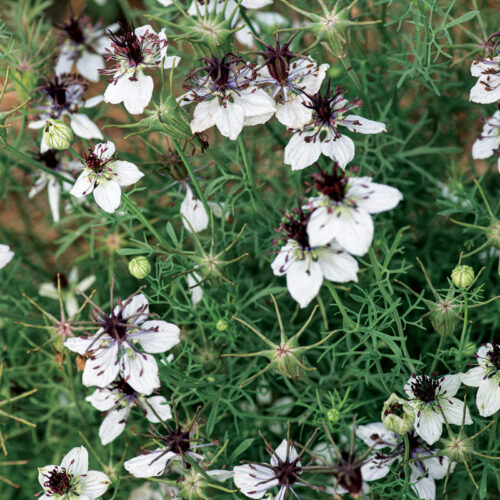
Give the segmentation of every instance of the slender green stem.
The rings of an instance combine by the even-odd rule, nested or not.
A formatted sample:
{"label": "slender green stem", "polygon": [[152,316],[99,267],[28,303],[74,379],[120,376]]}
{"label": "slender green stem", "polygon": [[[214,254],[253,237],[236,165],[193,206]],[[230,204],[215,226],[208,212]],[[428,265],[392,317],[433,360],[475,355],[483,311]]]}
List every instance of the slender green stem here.
{"label": "slender green stem", "polygon": [[438,346],[434,353],[434,358],[429,373],[433,373],[435,370],[437,365],[438,359],[438,355],[442,348],[444,343],[445,337],[444,335],[440,334],[439,335],[440,337]]}
{"label": "slender green stem", "polygon": [[237,140],[240,151],[244,165],[248,180],[248,184],[253,187],[255,186],[253,177],[253,173],[248,161],[246,154],[245,147],[242,137],[240,133]]}
{"label": "slender green stem", "polygon": [[351,319],[348,314],[334,286],[330,281],[324,281],[341,314],[343,319],[344,323],[348,328],[353,330],[356,329],[356,324]]}
{"label": "slender green stem", "polygon": [[460,364],[462,360],[463,351],[465,340],[467,328],[468,316],[468,309],[467,292],[465,291],[463,292],[464,300],[464,317],[462,329],[460,339],[458,350],[458,356],[456,360],[456,368],[459,369]]}

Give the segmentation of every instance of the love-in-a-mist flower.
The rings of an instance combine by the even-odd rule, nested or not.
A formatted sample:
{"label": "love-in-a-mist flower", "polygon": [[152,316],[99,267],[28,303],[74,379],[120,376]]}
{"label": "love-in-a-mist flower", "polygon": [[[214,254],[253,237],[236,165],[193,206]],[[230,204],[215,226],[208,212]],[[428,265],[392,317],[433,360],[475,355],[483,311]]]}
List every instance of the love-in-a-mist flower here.
{"label": "love-in-a-mist flower", "polygon": [[392,209],[402,200],[403,196],[399,190],[390,186],[373,182],[371,177],[357,177],[348,175],[338,165],[334,165],[331,172],[321,171],[313,175],[311,183],[320,195],[307,200],[306,208],[312,211],[307,226],[307,232],[309,241],[312,246],[319,246],[327,244],[334,238],[346,250],[353,255],[360,256],[366,254],[373,240],[374,226],[371,215]]}
{"label": "love-in-a-mist flower", "polygon": [[276,118],[283,124],[289,128],[300,129],[312,120],[312,109],[303,105],[310,103],[308,95],[314,95],[319,91],[329,65],[325,64],[317,66],[316,62],[307,57],[299,57],[289,48],[295,34],[285,43],[280,45],[277,34],[275,46],[268,44],[262,40],[258,39],[266,48],[257,52],[264,60],[262,67],[259,71],[258,82],[269,89],[271,96],[277,99]]}
{"label": "love-in-a-mist flower", "polygon": [[14,256],[14,253],[7,244],[0,244],[0,270],[4,267],[11,261]]}
{"label": "love-in-a-mist flower", "polygon": [[256,125],[266,122],[274,112],[276,108],[274,100],[265,92],[256,85],[256,77],[255,64],[247,63],[240,57],[229,53],[220,58],[214,55],[199,59],[206,64],[199,68],[194,68],[187,77],[184,88],[188,91],[184,98],[184,102],[197,102],[191,123],[191,129],[193,133],[203,132],[215,125],[223,136],[235,141],[245,125]]}
{"label": "love-in-a-mist flower", "polygon": [[138,169],[136,165],[130,162],[115,159],[115,147],[112,142],[108,141],[104,143],[97,144],[93,150],[90,148],[88,153],[83,154],[83,170],[76,181],[70,193],[78,198],[82,198],[92,192],[96,202],[100,208],[109,213],[113,213],[119,206],[121,202],[121,187],[129,186],[135,183],[145,175]]}
{"label": "love-in-a-mist flower", "polygon": [[[79,307],[76,295],[80,292],[86,292],[92,285],[96,279],[95,275],[90,275],[80,281],[79,276],[78,267],[73,267],[67,277],[61,273],[56,274],[52,282],[45,282],[40,285],[39,290],[40,296],[46,297],[57,300],[62,299],[65,305],[68,316],[72,316],[78,311]],[[58,289],[58,281],[59,279],[60,295]]]}
{"label": "love-in-a-mist flower", "polygon": [[88,470],[88,453],[85,447],[81,446],[72,449],[63,459],[60,465],[49,465],[38,469],[38,479],[43,488],[43,495],[38,497],[41,500],[74,500],[78,499],[85,500],[95,500],[103,495],[111,483],[108,477],[103,473],[99,471]]}
{"label": "love-in-a-mist flower", "polygon": [[435,480],[443,479],[447,474],[449,469],[453,472],[454,466],[446,455],[439,455],[441,450],[432,448],[423,441],[413,430],[407,434],[407,446],[403,436],[387,430],[382,423],[376,422],[356,427],[356,436],[374,451],[362,466],[363,478],[368,481],[381,479],[387,475],[393,463],[401,464],[408,452],[409,465],[411,473],[410,478],[411,487],[419,498],[427,500],[435,500],[436,494]]}
{"label": "love-in-a-mist flower", "polygon": [[325,245],[315,246],[310,243],[307,228],[310,218],[299,208],[291,214],[286,214],[282,223],[277,231],[281,233],[282,237],[277,239],[275,243],[284,240],[285,244],[281,248],[271,265],[273,272],[276,276],[286,275],[287,286],[291,296],[298,302],[301,308],[306,307],[318,293],[324,278],[330,281],[343,283],[350,281],[357,282],[358,262],[349,254],[333,239]]}
{"label": "love-in-a-mist flower", "polygon": [[299,454],[288,437],[282,441],[280,445],[274,450],[272,446],[266,441],[266,450],[271,456],[269,464],[265,463],[252,463],[234,467],[234,482],[237,488],[247,497],[257,499],[263,498],[268,492],[276,487],[279,489],[278,493],[271,497],[281,500],[288,498],[291,492],[295,498],[300,498],[295,491],[296,486],[305,486],[315,488],[307,482],[303,480],[301,476],[303,472],[307,472],[307,465],[302,465],[301,460],[303,454],[312,440],[312,436]]}
{"label": "love-in-a-mist flower", "polygon": [[166,352],[179,342],[180,329],[176,325],[160,320],[148,320],[151,316],[147,299],[143,294],[133,295],[123,302],[117,298],[117,304],[110,313],[106,313],[95,305],[93,313],[94,323],[99,329],[94,335],[87,337],[81,336],[67,339],[64,345],[69,349],[83,356],[87,356],[82,381],[85,386],[107,387],[120,374],[134,390],[142,394],[149,395],[160,385],[156,360],[151,354]]}
{"label": "love-in-a-mist flower", "polygon": [[343,98],[346,92],[338,85],[335,90],[330,90],[330,81],[324,93],[319,92],[313,96],[309,96],[310,103],[303,103],[304,106],[312,110],[312,119],[294,134],[285,148],[285,164],[291,165],[292,170],[299,170],[307,167],[316,162],[322,154],[329,157],[343,168],[354,158],[355,147],[351,138],[340,133],[337,127],[344,126],[350,131],[365,134],[377,134],[386,130],[385,124],[356,115],[348,114],[352,110],[362,106],[361,101],[357,98],[350,102]]}
{"label": "love-in-a-mist flower", "polygon": [[470,91],[470,101],[485,104],[497,102],[500,98],[500,31],[492,34],[485,43],[485,47],[487,51],[486,57],[480,57],[478,61],[474,61],[471,66],[471,75],[478,78],[476,83]]}
{"label": "love-in-a-mist flower", "polygon": [[56,74],[71,73],[74,63],[79,74],[88,80],[95,82],[99,81],[99,70],[105,68],[104,56],[109,40],[104,31],[113,31],[117,29],[118,25],[114,24],[105,29],[100,28],[100,23],[93,25],[89,17],[85,16],[76,17],[72,14],[69,20],[59,26],[63,36],[63,40],[60,45],[59,52],[55,68]]}
{"label": "love-in-a-mist flower", "polygon": [[129,113],[134,114],[141,114],[151,100],[154,86],[153,77],[144,74],[145,69],[156,69],[163,65],[165,69],[171,68],[178,63],[179,57],[166,57],[168,43],[164,28],[157,34],[149,24],[134,29],[133,25],[124,26],[122,28],[122,35],[109,34],[111,41],[111,48],[106,49],[107,55],[105,60],[113,62],[110,68],[99,71],[108,77],[108,86],[104,94],[105,102],[116,104],[122,102]]}
{"label": "love-in-a-mist flower", "polygon": [[[65,74],[55,75],[52,79],[48,79],[40,89],[42,96],[42,101],[36,108],[39,115],[39,119],[29,123],[29,128],[34,129],[44,128],[49,119],[56,120],[62,120],[65,116],[69,117],[71,128],[76,135],[88,140],[93,139],[103,139],[102,133],[94,122],[86,115],[79,112],[81,108],[91,108],[102,102],[102,96],[96,96],[87,100],[82,97],[87,89],[87,85],[80,76],[64,73]],[[46,152],[49,148],[42,139],[41,146],[42,153]]]}
{"label": "love-in-a-mist flower", "polygon": [[199,462],[205,457],[196,451],[204,447],[211,446],[218,443],[206,443],[200,444],[200,440],[194,437],[196,430],[199,411],[199,409],[185,428],[179,426],[177,414],[175,412],[176,424],[175,428],[170,428],[167,424],[162,423],[165,433],[160,433],[153,425],[150,433],[155,442],[160,444],[160,448],[150,452],[138,456],[126,461],[124,464],[125,469],[131,474],[136,477],[144,478],[161,476],[169,465],[174,461],[180,461],[182,469],[190,467],[186,462],[186,457]]}
{"label": "love-in-a-mist flower", "polygon": [[103,445],[105,445],[111,442],[122,433],[125,428],[133,407],[138,407],[142,412],[145,418],[154,424],[172,418],[172,413],[170,407],[164,397],[160,395],[147,396],[139,393],[131,387],[123,377],[120,376],[108,386],[104,388],[99,388],[91,395],[86,398],[95,408],[105,413],[105,417],[99,429],[99,436]]}
{"label": "love-in-a-mist flower", "polygon": [[475,159],[484,159],[494,155],[498,155],[498,169],[500,173],[500,110],[497,110],[492,116],[487,118],[482,131],[472,146],[472,157]]}
{"label": "love-in-a-mist flower", "polygon": [[500,343],[497,341],[493,341],[480,347],[475,356],[479,365],[472,368],[468,371],[459,375],[461,380],[465,385],[478,388],[476,396],[476,405],[481,416],[486,417],[493,415],[500,409]]}
{"label": "love-in-a-mist flower", "polygon": [[[431,445],[441,437],[444,417],[449,424],[461,425],[464,409],[464,402],[454,397],[461,384],[459,375],[447,375],[437,378],[424,375],[412,375],[405,386],[404,391],[408,397],[408,404],[412,407],[415,414],[414,430],[427,443]],[[466,409],[465,424],[472,424],[472,420],[468,409]]]}

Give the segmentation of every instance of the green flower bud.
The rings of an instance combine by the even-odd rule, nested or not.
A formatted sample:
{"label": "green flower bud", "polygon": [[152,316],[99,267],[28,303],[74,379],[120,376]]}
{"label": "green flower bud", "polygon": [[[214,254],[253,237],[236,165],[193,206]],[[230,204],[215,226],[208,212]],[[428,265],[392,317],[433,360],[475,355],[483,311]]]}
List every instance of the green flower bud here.
{"label": "green flower bud", "polygon": [[405,400],[393,393],[385,403],[384,403],[381,416],[382,422],[387,429],[400,435],[406,434],[408,432],[413,429],[415,419],[415,415],[411,408]]}
{"label": "green flower bud", "polygon": [[500,248],[500,221],[494,221],[486,230],[487,237],[492,246],[496,248]]}
{"label": "green flower bud", "polygon": [[456,328],[460,321],[459,313],[460,305],[451,298],[445,298],[438,302],[425,301],[428,303],[430,311],[430,318],[432,325],[436,332],[446,337],[455,331]]}
{"label": "green flower bud", "polygon": [[131,260],[128,265],[129,271],[131,275],[138,279],[143,279],[148,276],[151,270],[151,266],[147,258],[143,256],[138,256]]}
{"label": "green flower bud", "polygon": [[454,268],[451,274],[451,278],[454,285],[458,288],[462,289],[466,289],[472,285],[475,276],[473,268],[469,266],[465,265],[459,265]]}
{"label": "green flower bud", "polygon": [[276,346],[276,350],[267,351],[269,359],[271,360],[270,367],[288,378],[298,379],[302,374],[304,365],[303,360],[303,354],[304,350],[296,344],[289,341],[284,344]]}
{"label": "green flower bud", "polygon": [[227,330],[228,326],[228,325],[227,321],[223,319],[219,319],[216,324],[216,329],[221,332]]}
{"label": "green flower bud", "polygon": [[68,149],[73,139],[73,133],[71,128],[67,124],[60,120],[49,119],[46,124],[43,130],[43,141],[50,149],[63,150]]}
{"label": "green flower bud", "polygon": [[327,417],[330,422],[335,423],[339,421],[340,419],[340,411],[336,408],[332,408],[327,411]]}
{"label": "green flower bud", "polygon": [[443,455],[448,456],[453,462],[463,461],[467,462],[472,456],[474,452],[474,440],[461,431],[458,434],[448,439],[442,438],[441,440],[444,446],[443,445],[442,451]]}

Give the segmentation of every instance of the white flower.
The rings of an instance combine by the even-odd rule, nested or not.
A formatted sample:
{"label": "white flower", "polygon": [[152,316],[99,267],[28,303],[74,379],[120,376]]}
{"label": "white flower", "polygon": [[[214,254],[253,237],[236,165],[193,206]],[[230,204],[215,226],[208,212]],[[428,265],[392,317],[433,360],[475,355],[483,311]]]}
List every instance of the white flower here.
{"label": "white flower", "polygon": [[366,254],[372,242],[374,233],[374,227],[371,215],[392,209],[402,200],[403,196],[399,190],[390,186],[373,182],[371,177],[349,177],[338,167],[334,165],[331,173],[322,172],[313,175],[314,186],[320,192],[319,196],[309,199],[306,207],[312,211],[307,227],[309,242],[313,247],[325,245],[334,239],[347,251],[353,255],[360,256]]}
{"label": "white flower", "polygon": [[500,55],[496,55],[495,57],[491,56],[484,58],[479,61],[474,61],[471,66],[471,75],[478,78],[476,83],[470,91],[470,101],[485,104],[497,102],[500,98]]}
{"label": "white flower", "polygon": [[299,170],[307,167],[316,162],[322,153],[339,164],[342,169],[354,158],[355,148],[352,139],[341,134],[338,129],[339,124],[351,131],[366,134],[376,134],[386,130],[385,124],[367,119],[357,115],[347,115],[352,109],[360,107],[361,103],[357,98],[349,103],[344,97],[345,92],[339,85],[333,92],[328,85],[325,95],[318,93],[313,96],[309,96],[310,104],[304,103],[304,105],[312,110],[312,120],[294,134],[285,148],[285,164],[291,165],[292,170]]}
{"label": "white flower", "polygon": [[498,169],[500,173],[500,110],[497,110],[494,115],[488,118],[483,128],[482,132],[474,143],[472,149],[472,157],[475,159],[484,159],[496,154],[498,155]]}
{"label": "white flower", "polygon": [[107,413],[99,429],[99,436],[103,445],[108,444],[121,434],[125,428],[132,408],[136,406],[141,409],[146,419],[153,423],[157,423],[171,418],[172,415],[170,407],[164,397],[159,395],[147,396],[136,392],[121,376],[111,384],[104,388],[99,388],[91,395],[86,398],[96,409]]}
{"label": "white flower", "polygon": [[[191,72],[188,78],[190,82],[189,91],[184,98],[184,103],[191,101],[198,103],[194,111],[191,126],[193,134],[205,131],[215,125],[222,135],[232,140],[236,140],[245,125],[249,126],[265,123],[272,115],[276,108],[274,100],[254,83],[256,77],[253,65],[246,63],[240,58],[229,53],[220,59],[213,55],[209,58],[202,58],[206,65]],[[207,72],[202,77],[199,72]]]}
{"label": "white flower", "polygon": [[[69,117],[71,128],[76,135],[88,140],[93,139],[103,139],[103,136],[97,125],[86,115],[78,111],[83,108],[91,108],[102,102],[103,97],[99,95],[84,101],[83,95],[87,88],[87,84],[77,75],[62,74],[56,76],[51,80],[47,80],[41,91],[44,97],[42,103],[37,106],[39,114],[39,119],[29,123],[29,128],[34,129],[39,129],[44,127],[49,119],[62,120],[65,115]],[[49,149],[42,137],[41,146],[41,152],[44,153]]]}
{"label": "white flower", "polygon": [[[405,385],[404,391],[409,398],[408,402],[415,412],[415,431],[425,442],[431,445],[439,439],[442,433],[442,428],[444,421],[443,414],[449,424],[462,425],[464,406],[462,401],[454,397],[460,386],[460,379],[458,375],[446,375],[439,378],[433,378],[424,375],[412,376]],[[467,407],[465,415],[465,424],[470,425],[472,421]]]}
{"label": "white flower", "polygon": [[303,212],[299,212],[298,217],[286,216],[288,221],[281,224],[280,229],[287,237],[286,243],[279,251],[271,266],[275,275],[280,276],[286,275],[287,286],[291,296],[298,302],[301,308],[306,307],[318,293],[324,278],[330,281],[343,283],[350,281],[357,282],[358,265],[355,259],[350,255],[334,240],[325,245],[313,247],[309,242],[306,230],[308,219]]}
{"label": "white flower", "polygon": [[177,65],[180,59],[176,57],[166,57],[168,41],[163,28],[158,35],[150,25],[144,25],[133,30],[129,26],[121,36],[110,35],[111,41],[111,50],[107,48],[108,60],[113,60],[113,65],[108,69],[100,72],[109,76],[108,80],[109,84],[104,94],[105,102],[116,104],[122,102],[129,113],[134,114],[141,114],[149,103],[151,99],[154,85],[152,77],[144,74],[144,70],[150,68],[155,69],[162,66],[167,69]]}
{"label": "white flower", "polygon": [[[394,462],[399,463],[403,461],[406,449],[403,437],[387,430],[381,422],[357,426],[356,434],[367,446],[372,447],[375,451],[363,465],[361,469],[364,481],[378,480],[386,476]],[[416,435],[414,431],[410,431],[407,435],[409,447],[408,458],[413,461],[409,464],[411,473],[410,480],[412,488],[419,498],[427,500],[435,500],[435,479],[442,479],[446,476],[449,465],[449,459],[445,455],[426,459],[430,455],[437,455],[439,450],[430,448]],[[454,470],[455,463],[451,465],[450,472]]]}
{"label": "white flower", "polygon": [[[68,317],[72,317],[79,309],[78,302],[76,296],[77,292],[84,292],[90,288],[96,279],[95,275],[91,275],[80,281],[78,274],[78,269],[75,267],[71,269],[68,277],[59,273],[61,290],[61,297],[65,305]],[[46,282],[41,284],[39,290],[40,296],[47,297],[52,299],[59,300],[59,296],[57,286],[58,280],[56,275],[53,282]]]}
{"label": "white flower", "polygon": [[60,466],[54,465],[50,465],[39,468],[38,479],[44,490],[44,494],[38,498],[41,500],[74,500],[78,499],[85,500],[94,500],[102,496],[108,488],[111,483],[108,477],[102,472],[88,470],[88,453],[85,447],[81,446],[72,449],[63,459]]}
{"label": "white flower", "polygon": [[143,294],[132,296],[124,302],[119,301],[117,305],[109,315],[99,310],[95,321],[100,328],[92,337],[76,337],[67,339],[64,345],[71,350],[88,357],[83,374],[82,381],[85,386],[107,387],[120,374],[135,391],[148,395],[160,386],[157,363],[151,353],[159,353],[167,351],[180,342],[180,329],[174,324],[159,320],[147,320],[150,315],[148,301]]}
{"label": "white flower", "polygon": [[500,408],[500,344],[496,342],[492,342],[485,345],[481,346],[475,356],[478,361],[478,365],[466,372],[459,375],[461,380],[465,385],[478,388],[476,396],[476,405],[481,416],[488,417],[496,413]]}
{"label": "white flower", "polygon": [[234,482],[237,488],[247,497],[257,499],[262,499],[270,489],[279,486],[279,491],[275,498],[281,500],[287,497],[289,491],[291,491],[297,499],[298,497],[291,485],[305,485],[300,481],[301,463],[297,452],[293,445],[284,439],[275,451],[271,453],[270,465],[253,463],[234,467]]}
{"label": "white flower", "polygon": [[[184,227],[190,232],[200,232],[208,227],[209,220],[209,216],[202,202],[195,197],[188,183],[185,181],[186,191],[186,196],[181,204],[180,211]],[[221,218],[225,207],[225,203],[219,203],[207,201],[208,208],[212,211],[214,216]]]}
{"label": "white flower", "polygon": [[201,276],[197,273],[193,271],[192,273],[187,273],[187,281],[189,289],[191,296],[193,307],[196,307],[198,303],[202,300],[203,294],[203,290],[200,284],[202,280]]}
{"label": "white flower", "polygon": [[142,178],[144,174],[133,163],[114,159],[115,147],[112,142],[108,141],[104,143],[97,144],[93,151],[83,155],[84,159],[84,167],[82,172],[79,176],[70,192],[70,193],[78,198],[84,197],[93,191],[95,202],[105,211],[112,214],[119,206],[121,202],[121,187],[132,185]]}
{"label": "white flower", "polygon": [[4,244],[0,244],[0,270],[4,267],[11,261],[14,256],[14,252],[10,250],[9,246]]}
{"label": "white flower", "polygon": [[55,68],[55,73],[59,75],[70,72],[75,63],[77,71],[86,79],[95,82],[99,81],[99,70],[105,67],[103,54],[105,54],[105,50],[109,43],[109,39],[105,34],[106,31],[113,31],[117,29],[118,25],[114,24],[105,29],[100,28],[99,23],[95,26],[92,25],[89,17],[74,17],[71,15],[69,22],[61,24],[61,30],[65,33],[65,38],[61,45]]}
{"label": "white flower", "polygon": [[164,484],[160,483],[161,484],[156,483],[154,487],[159,489],[153,489],[153,484],[149,482],[145,482],[141,487],[133,489],[127,500],[182,500],[181,498],[177,496],[178,492],[179,491],[177,487]]}

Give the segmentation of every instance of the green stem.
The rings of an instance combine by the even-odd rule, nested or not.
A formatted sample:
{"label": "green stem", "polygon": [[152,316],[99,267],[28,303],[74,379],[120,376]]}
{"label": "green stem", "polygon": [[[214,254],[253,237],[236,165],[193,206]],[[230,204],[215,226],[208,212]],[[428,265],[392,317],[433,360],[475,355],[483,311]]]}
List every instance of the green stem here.
{"label": "green stem", "polygon": [[445,336],[441,334],[439,334],[440,336],[439,343],[436,351],[434,357],[430,370],[429,374],[430,373],[432,374],[435,370],[438,360],[438,354],[439,352],[442,348],[445,338]]}
{"label": "green stem", "polygon": [[350,329],[355,330],[357,325],[352,321],[347,312],[333,284],[329,281],[325,281],[325,283],[341,314],[343,319],[344,324]]}
{"label": "green stem", "polygon": [[252,169],[250,168],[246,154],[245,147],[241,134],[240,133],[237,140],[240,151],[247,175],[248,180],[248,184],[253,187],[255,186]]}
{"label": "green stem", "polygon": [[458,369],[460,365],[462,358],[463,351],[465,340],[467,328],[468,316],[468,311],[467,292],[463,291],[464,301],[464,318],[458,350],[459,350],[457,359],[456,360],[456,368]]}

